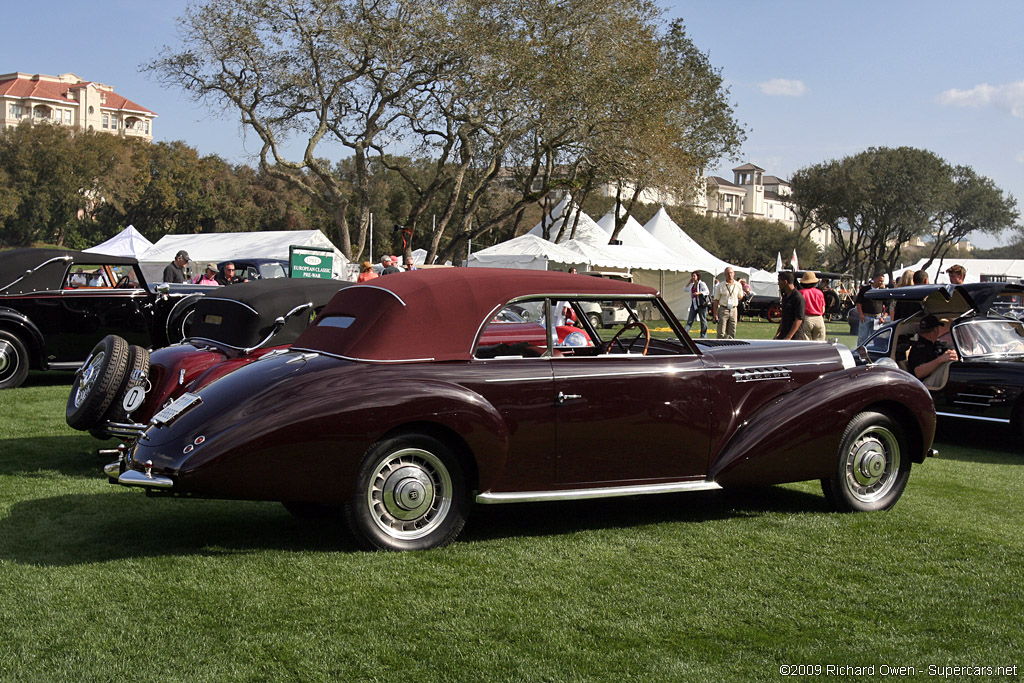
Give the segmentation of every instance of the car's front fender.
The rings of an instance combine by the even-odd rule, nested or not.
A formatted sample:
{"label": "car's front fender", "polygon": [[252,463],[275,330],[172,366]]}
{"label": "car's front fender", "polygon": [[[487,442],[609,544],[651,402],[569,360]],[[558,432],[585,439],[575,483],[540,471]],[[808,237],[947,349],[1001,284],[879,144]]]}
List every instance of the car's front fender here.
{"label": "car's front fender", "polygon": [[45,369],[43,351],[45,347],[44,338],[37,326],[25,315],[19,311],[6,307],[0,307],[0,327],[5,327],[17,332],[29,342],[29,352],[33,359],[33,365]]}
{"label": "car's front fender", "polygon": [[935,430],[935,410],[931,395],[921,382],[903,371],[876,366],[864,366],[833,372],[778,397],[742,423],[712,463],[708,476],[723,486],[772,484],[832,476],[835,470],[837,454],[844,430],[855,415],[866,410],[875,410],[888,413],[904,426],[910,460],[921,463],[930,448]]}

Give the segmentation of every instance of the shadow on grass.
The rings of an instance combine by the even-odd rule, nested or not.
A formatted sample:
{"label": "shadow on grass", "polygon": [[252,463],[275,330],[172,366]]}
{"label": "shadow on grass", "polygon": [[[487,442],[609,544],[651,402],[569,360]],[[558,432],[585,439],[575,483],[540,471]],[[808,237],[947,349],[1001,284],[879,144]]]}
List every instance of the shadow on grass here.
{"label": "shadow on grass", "polygon": [[0,475],[13,475],[32,474],[41,470],[53,470],[72,477],[86,477],[95,478],[102,475],[102,467],[116,458],[111,456],[97,456],[97,448],[115,448],[117,441],[102,442],[85,433],[73,435],[0,440]]}
{"label": "shadow on grass", "polygon": [[[0,559],[27,565],[69,566],[126,559],[174,556],[216,556],[272,550],[303,552],[351,552],[357,548],[340,519],[300,520],[290,515],[279,503],[147,498],[139,492],[113,491],[101,494],[71,494],[16,503],[0,524]],[[711,492],[555,503],[487,506],[475,505],[460,540],[477,541],[522,536],[553,536],[585,530],[627,528],[667,522],[697,523],[738,516],[760,516],[770,513],[817,512],[828,510],[821,496],[775,487],[738,492]]]}
{"label": "shadow on grass", "polygon": [[940,418],[933,447],[939,451],[939,458],[968,462],[994,464],[1024,464],[1024,451],[1021,444],[1021,439],[1009,425],[997,424],[986,425],[964,420]]}
{"label": "shadow on grass", "polygon": [[36,387],[65,386],[70,387],[73,382],[75,375],[74,371],[30,371],[22,387]]}
{"label": "shadow on grass", "polygon": [[466,528],[461,537],[467,540],[483,540],[514,536],[542,536],[572,533],[584,530],[624,528],[669,522],[696,523],[735,517],[755,517],[770,513],[821,512],[831,510],[821,496],[779,487],[671,494],[553,503],[494,505],[477,505],[473,509]]}
{"label": "shadow on grass", "polygon": [[300,520],[292,516],[278,503],[210,500],[150,499],[141,492],[111,491],[103,494],[73,494],[33,500],[15,504],[0,522],[0,558],[22,564],[49,566],[70,566],[134,558],[180,556],[215,556],[271,550],[300,551],[350,551],[356,548],[340,520]]}

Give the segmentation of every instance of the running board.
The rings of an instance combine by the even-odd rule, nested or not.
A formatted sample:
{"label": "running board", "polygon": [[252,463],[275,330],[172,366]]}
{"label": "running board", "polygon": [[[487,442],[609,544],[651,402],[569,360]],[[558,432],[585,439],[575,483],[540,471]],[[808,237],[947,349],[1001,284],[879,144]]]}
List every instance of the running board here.
{"label": "running board", "polygon": [[674,482],[670,483],[563,490],[515,492],[485,492],[476,496],[476,503],[492,504],[578,500],[655,494],[715,490],[722,488],[718,483],[708,480]]}

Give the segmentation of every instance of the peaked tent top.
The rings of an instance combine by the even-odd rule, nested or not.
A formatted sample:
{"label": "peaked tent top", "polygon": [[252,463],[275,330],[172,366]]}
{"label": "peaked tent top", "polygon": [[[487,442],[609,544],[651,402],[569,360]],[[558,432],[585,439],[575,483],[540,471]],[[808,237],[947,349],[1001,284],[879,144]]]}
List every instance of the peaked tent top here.
{"label": "peaked tent top", "polygon": [[154,245],[132,225],[130,225],[113,237],[98,245],[84,250],[85,252],[109,255],[139,257]]}

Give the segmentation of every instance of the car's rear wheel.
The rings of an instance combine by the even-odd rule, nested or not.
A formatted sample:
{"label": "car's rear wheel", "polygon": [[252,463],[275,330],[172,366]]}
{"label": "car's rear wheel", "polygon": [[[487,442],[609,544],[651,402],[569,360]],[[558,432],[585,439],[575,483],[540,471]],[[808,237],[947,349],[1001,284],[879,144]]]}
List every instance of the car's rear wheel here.
{"label": "car's rear wheel", "polygon": [[0,330],[0,390],[18,387],[26,380],[29,368],[29,357],[26,345],[17,334],[4,330]]}
{"label": "car's rear wheel", "polygon": [[599,330],[602,326],[602,322],[600,314],[596,313],[591,313],[587,316],[592,326],[595,330]]}
{"label": "car's rear wheel", "polygon": [[87,430],[95,426],[102,417],[114,399],[127,371],[129,356],[129,345],[123,338],[113,335],[108,335],[95,346],[82,367],[77,373],[66,406],[66,423],[77,430]]}
{"label": "car's rear wheel", "polygon": [[120,385],[116,388],[114,397],[105,413],[90,430],[91,435],[104,440],[112,435],[104,428],[105,422],[127,423],[130,418],[124,407],[124,400],[128,392],[133,386],[146,384],[150,363],[149,352],[140,346],[132,345],[129,349],[127,366]]}
{"label": "car's rear wheel", "polygon": [[889,416],[879,412],[864,412],[855,416],[844,431],[835,474],[821,482],[825,497],[834,508],[841,511],[869,511],[890,509],[903,494],[910,473],[911,463],[906,450],[907,441],[899,424]]}
{"label": "car's rear wheel", "polygon": [[423,435],[404,435],[386,439],[373,446],[362,461],[353,492],[344,509],[346,522],[360,544],[370,549],[391,550],[417,550],[441,547],[451,542],[463,528],[468,511],[469,498],[462,467],[452,450],[435,438]]}

